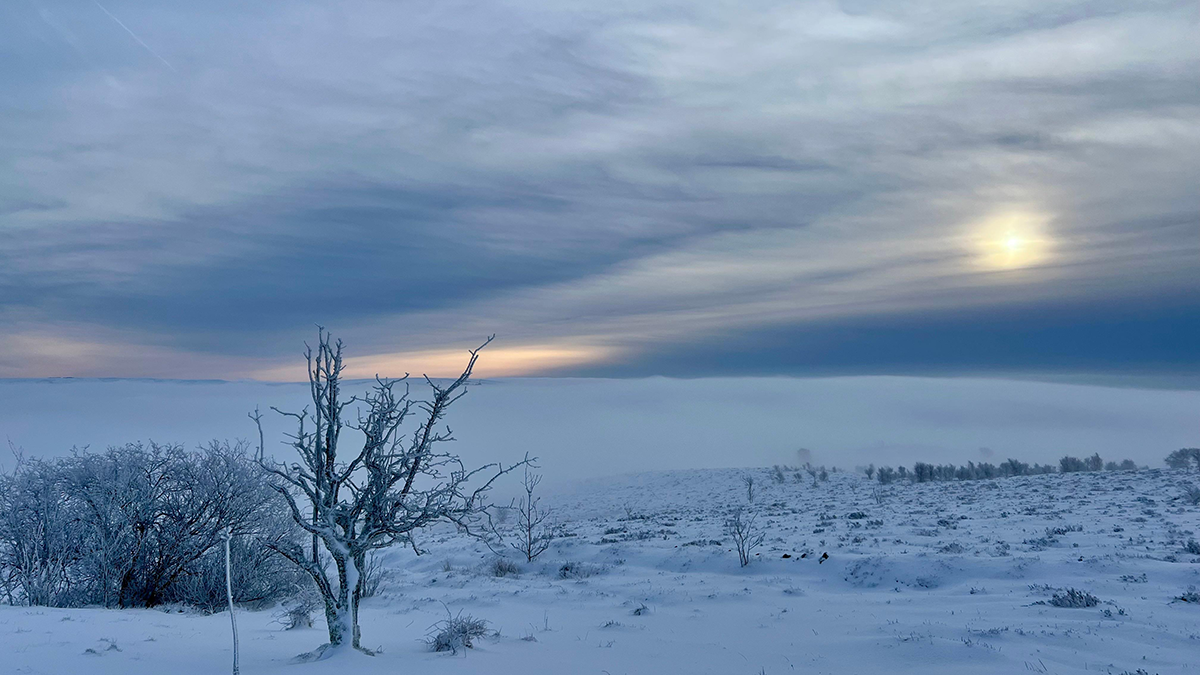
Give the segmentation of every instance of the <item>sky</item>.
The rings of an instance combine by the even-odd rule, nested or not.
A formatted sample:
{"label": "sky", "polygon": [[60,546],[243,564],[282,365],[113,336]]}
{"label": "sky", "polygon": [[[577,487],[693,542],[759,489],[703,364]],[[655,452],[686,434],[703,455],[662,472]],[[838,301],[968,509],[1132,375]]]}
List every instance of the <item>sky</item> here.
{"label": "sky", "polygon": [[1200,375],[1200,15],[1193,2],[1062,1],[596,2],[174,2],[139,0],[14,0],[0,4],[0,377],[129,377],[294,380],[304,377],[299,353],[321,323],[346,341],[351,375],[452,374],[487,335],[498,335],[479,365],[481,376],[648,376],[1026,373],[1047,376]]}

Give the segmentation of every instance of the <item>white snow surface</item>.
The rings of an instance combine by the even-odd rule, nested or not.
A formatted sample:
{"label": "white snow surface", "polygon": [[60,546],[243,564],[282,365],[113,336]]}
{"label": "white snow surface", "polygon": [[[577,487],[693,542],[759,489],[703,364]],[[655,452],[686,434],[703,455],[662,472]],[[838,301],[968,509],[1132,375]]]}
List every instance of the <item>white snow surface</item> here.
{"label": "white snow surface", "polygon": [[[769,469],[713,469],[641,473],[563,486],[547,498],[567,534],[517,576],[496,577],[488,571],[495,556],[477,541],[441,528],[424,535],[424,557],[398,547],[384,553],[388,575],[381,594],[363,603],[363,644],[383,651],[374,658],[346,651],[322,662],[294,665],[289,659],[324,642],[324,625],[285,632],[271,609],[239,612],[242,673],[598,673],[767,673],[1193,673],[1200,667],[1200,606],[1178,599],[1192,585],[1200,585],[1200,558],[1184,550],[1200,525],[1200,509],[1180,497],[1185,484],[1200,482],[1195,474],[1162,470],[1066,474],[966,482],[879,485],[858,474],[836,473],[818,484],[806,475],[775,483]],[[191,674],[228,672],[231,656],[228,616],[171,611],[1,607],[2,673]],[[435,622],[459,611],[486,619],[498,633],[455,655],[431,652],[424,641]],[[737,504],[755,510],[768,534],[749,567],[740,568],[721,524]],[[1094,608],[1061,608],[1045,604],[1057,589],[1087,590],[1101,600]],[[747,503],[744,475],[756,478],[755,502]]]}

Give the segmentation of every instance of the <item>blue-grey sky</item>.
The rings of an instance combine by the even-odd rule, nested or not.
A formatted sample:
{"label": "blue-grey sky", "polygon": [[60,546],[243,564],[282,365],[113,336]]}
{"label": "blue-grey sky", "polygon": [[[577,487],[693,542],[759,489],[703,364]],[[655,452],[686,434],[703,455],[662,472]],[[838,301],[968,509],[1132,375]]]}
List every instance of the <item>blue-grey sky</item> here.
{"label": "blue-grey sky", "polygon": [[348,342],[354,374],[448,373],[461,363],[464,349],[497,332],[481,374],[679,375],[897,373],[1200,374],[1200,13],[1193,2],[1062,1],[622,2],[173,2],[142,0],[13,0],[0,8],[0,375],[296,379],[298,349],[321,322]]}

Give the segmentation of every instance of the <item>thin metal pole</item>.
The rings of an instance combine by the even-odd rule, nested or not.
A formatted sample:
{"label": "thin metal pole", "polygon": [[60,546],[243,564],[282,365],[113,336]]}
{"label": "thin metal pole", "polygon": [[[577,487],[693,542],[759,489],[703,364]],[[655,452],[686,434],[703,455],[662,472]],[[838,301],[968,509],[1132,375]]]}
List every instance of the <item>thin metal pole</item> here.
{"label": "thin metal pole", "polygon": [[233,662],[232,671],[233,675],[239,675],[238,646],[238,635],[235,616],[232,590],[231,559],[231,546],[232,532],[231,528],[227,528],[225,534],[225,556],[226,578],[226,586],[233,638]]}

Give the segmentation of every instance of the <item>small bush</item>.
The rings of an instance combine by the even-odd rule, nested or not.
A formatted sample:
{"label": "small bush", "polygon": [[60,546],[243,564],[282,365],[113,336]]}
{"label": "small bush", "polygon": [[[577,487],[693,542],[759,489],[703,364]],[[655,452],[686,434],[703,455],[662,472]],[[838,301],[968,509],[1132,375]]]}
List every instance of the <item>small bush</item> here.
{"label": "small bush", "polygon": [[748,565],[751,560],[753,551],[763,543],[766,534],[757,526],[757,514],[746,512],[739,506],[725,522],[725,532],[733,541],[739,557],[740,566],[744,567]]}
{"label": "small bush", "polygon": [[520,569],[517,564],[505,558],[498,557],[492,561],[488,569],[491,575],[495,577],[501,578],[509,576],[515,576],[520,573]]}
{"label": "small bush", "polygon": [[1182,594],[1179,598],[1180,601],[1200,604],[1200,592],[1198,592],[1195,586],[1190,586],[1187,591]]}
{"label": "small bush", "polygon": [[1184,546],[1184,551],[1189,554],[1200,556],[1200,542],[1193,538],[1190,538]]}
{"label": "small bush", "polygon": [[1193,485],[1186,486],[1182,496],[1185,501],[1193,506],[1200,505],[1200,487]]}
{"label": "small bush", "polygon": [[1105,471],[1126,471],[1137,470],[1137,466],[1136,463],[1129,459],[1125,459],[1119,463],[1110,461],[1105,464]]}
{"label": "small bush", "polygon": [[1067,608],[1088,608],[1097,606],[1100,602],[1097,597],[1087,592],[1071,588],[1064,592],[1056,592],[1048,603],[1056,607]]}
{"label": "small bush", "polygon": [[444,652],[448,651],[456,655],[461,648],[473,648],[475,640],[488,634],[487,622],[481,619],[477,619],[470,615],[465,615],[461,614],[449,618],[434,625],[436,632],[427,640],[432,650],[436,652]]}
{"label": "small bush", "polygon": [[275,615],[276,622],[283,625],[284,630],[291,630],[311,628],[314,622],[312,614],[320,608],[321,600],[313,594],[307,594],[285,603],[282,610]]}
{"label": "small bush", "polygon": [[596,566],[578,562],[569,561],[562,564],[559,569],[559,577],[563,579],[584,579],[599,574],[602,570]]}

